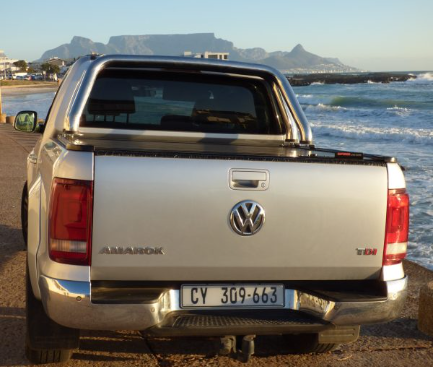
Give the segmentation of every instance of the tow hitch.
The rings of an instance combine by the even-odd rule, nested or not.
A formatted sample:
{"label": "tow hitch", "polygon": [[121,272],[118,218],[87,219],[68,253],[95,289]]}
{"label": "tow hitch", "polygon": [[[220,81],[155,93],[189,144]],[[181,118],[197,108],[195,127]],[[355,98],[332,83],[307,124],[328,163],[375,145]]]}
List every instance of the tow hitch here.
{"label": "tow hitch", "polygon": [[[248,335],[244,336],[226,336],[220,339],[220,344],[219,355],[228,355],[233,352],[238,360],[245,363],[249,361],[251,357],[254,353],[254,343],[255,335]],[[239,346],[242,349],[238,349]]]}

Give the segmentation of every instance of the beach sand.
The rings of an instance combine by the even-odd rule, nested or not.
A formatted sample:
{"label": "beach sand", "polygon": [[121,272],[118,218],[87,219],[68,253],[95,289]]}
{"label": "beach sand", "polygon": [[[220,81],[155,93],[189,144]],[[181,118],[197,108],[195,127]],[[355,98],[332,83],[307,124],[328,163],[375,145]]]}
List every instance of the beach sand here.
{"label": "beach sand", "polygon": [[35,86],[30,85],[4,86],[1,87],[1,93],[3,96],[14,95],[20,95],[40,93],[44,93],[55,92],[58,88],[58,84],[50,84],[46,84],[38,85],[33,85]]}

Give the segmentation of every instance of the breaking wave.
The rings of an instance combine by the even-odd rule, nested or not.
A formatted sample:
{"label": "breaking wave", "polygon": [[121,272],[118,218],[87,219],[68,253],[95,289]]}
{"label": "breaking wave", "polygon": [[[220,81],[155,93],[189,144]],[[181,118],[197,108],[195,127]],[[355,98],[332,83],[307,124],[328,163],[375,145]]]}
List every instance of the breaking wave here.
{"label": "breaking wave", "polygon": [[362,126],[358,124],[342,124],[344,125],[324,123],[319,121],[311,122],[312,126],[316,135],[347,138],[352,139],[362,139],[372,141],[393,141],[422,144],[427,145],[433,145],[433,129],[420,129],[396,127],[385,127],[387,128]]}
{"label": "breaking wave", "polygon": [[394,107],[385,109],[387,110],[387,111],[395,113],[397,115],[401,116],[405,116],[409,115],[412,111],[411,109],[403,107],[394,106]]}
{"label": "breaking wave", "polygon": [[433,82],[433,72],[426,72],[428,73],[419,74],[416,79],[410,79],[406,82],[413,83],[428,83]]}
{"label": "breaking wave", "polygon": [[338,111],[347,110],[347,108],[339,106],[327,105],[328,104],[319,103],[316,107],[322,110]]}
{"label": "breaking wave", "polygon": [[393,110],[400,111],[409,112],[410,110],[410,109],[402,107],[394,106],[395,107],[387,108],[387,110]]}
{"label": "breaking wave", "polygon": [[301,105],[305,107],[313,106],[317,106],[320,104],[328,105],[332,100],[332,97],[315,96],[311,95],[297,95],[297,98]]}
{"label": "breaking wave", "polygon": [[331,114],[344,114],[344,118],[348,118],[352,119],[359,118],[368,118],[372,121],[382,118],[386,118],[388,119],[397,116],[402,117],[406,117],[410,116],[417,120],[424,119],[427,125],[427,121],[426,114],[416,110],[404,107],[395,106],[386,108],[377,109],[369,108],[356,108],[350,107],[334,106],[322,103],[318,103],[317,105],[309,105],[301,104],[308,118],[315,120],[316,119],[325,113],[329,115],[332,120],[335,118]]}

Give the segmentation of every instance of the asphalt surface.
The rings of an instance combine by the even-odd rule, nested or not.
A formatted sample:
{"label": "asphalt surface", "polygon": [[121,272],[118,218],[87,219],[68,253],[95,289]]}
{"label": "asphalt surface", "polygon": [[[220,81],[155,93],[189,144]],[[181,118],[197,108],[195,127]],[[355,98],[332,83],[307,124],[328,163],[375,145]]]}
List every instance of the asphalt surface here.
{"label": "asphalt surface", "polygon": [[[21,192],[25,179],[26,158],[38,137],[37,134],[27,134],[14,131],[10,125],[0,124],[0,366],[13,366],[28,365],[24,352],[25,328],[25,254],[20,222],[20,210]],[[433,339],[417,331],[418,296],[420,287],[427,282],[433,280],[433,273],[411,262],[405,262],[405,271],[410,276],[408,301],[400,318],[392,322],[385,324],[362,327],[360,337],[357,342],[342,346],[335,351],[319,355],[290,355],[282,337],[264,337],[256,339],[256,353],[247,365],[252,366],[380,366],[433,366]],[[217,355],[218,340],[205,338],[184,339],[153,339],[143,340],[137,332],[123,331],[104,332],[96,331],[82,331],[80,350],[75,353],[72,360],[62,366],[245,366],[233,358]]]}

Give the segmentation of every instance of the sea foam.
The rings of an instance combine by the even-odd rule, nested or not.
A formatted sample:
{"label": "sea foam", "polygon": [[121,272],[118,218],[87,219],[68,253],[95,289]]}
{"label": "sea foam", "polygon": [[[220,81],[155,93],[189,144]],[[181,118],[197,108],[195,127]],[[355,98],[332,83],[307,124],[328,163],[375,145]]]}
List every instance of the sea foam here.
{"label": "sea foam", "polygon": [[433,72],[426,72],[428,73],[419,74],[416,79],[410,79],[406,82],[413,83],[428,83],[433,82]]}
{"label": "sea foam", "polygon": [[415,143],[427,145],[433,145],[433,129],[419,129],[396,127],[389,127],[385,128],[368,126],[361,126],[358,124],[352,124],[348,123],[344,124],[331,124],[318,121],[312,121],[311,124],[316,135],[321,135],[354,139],[365,139],[371,141],[398,141],[410,143]]}

